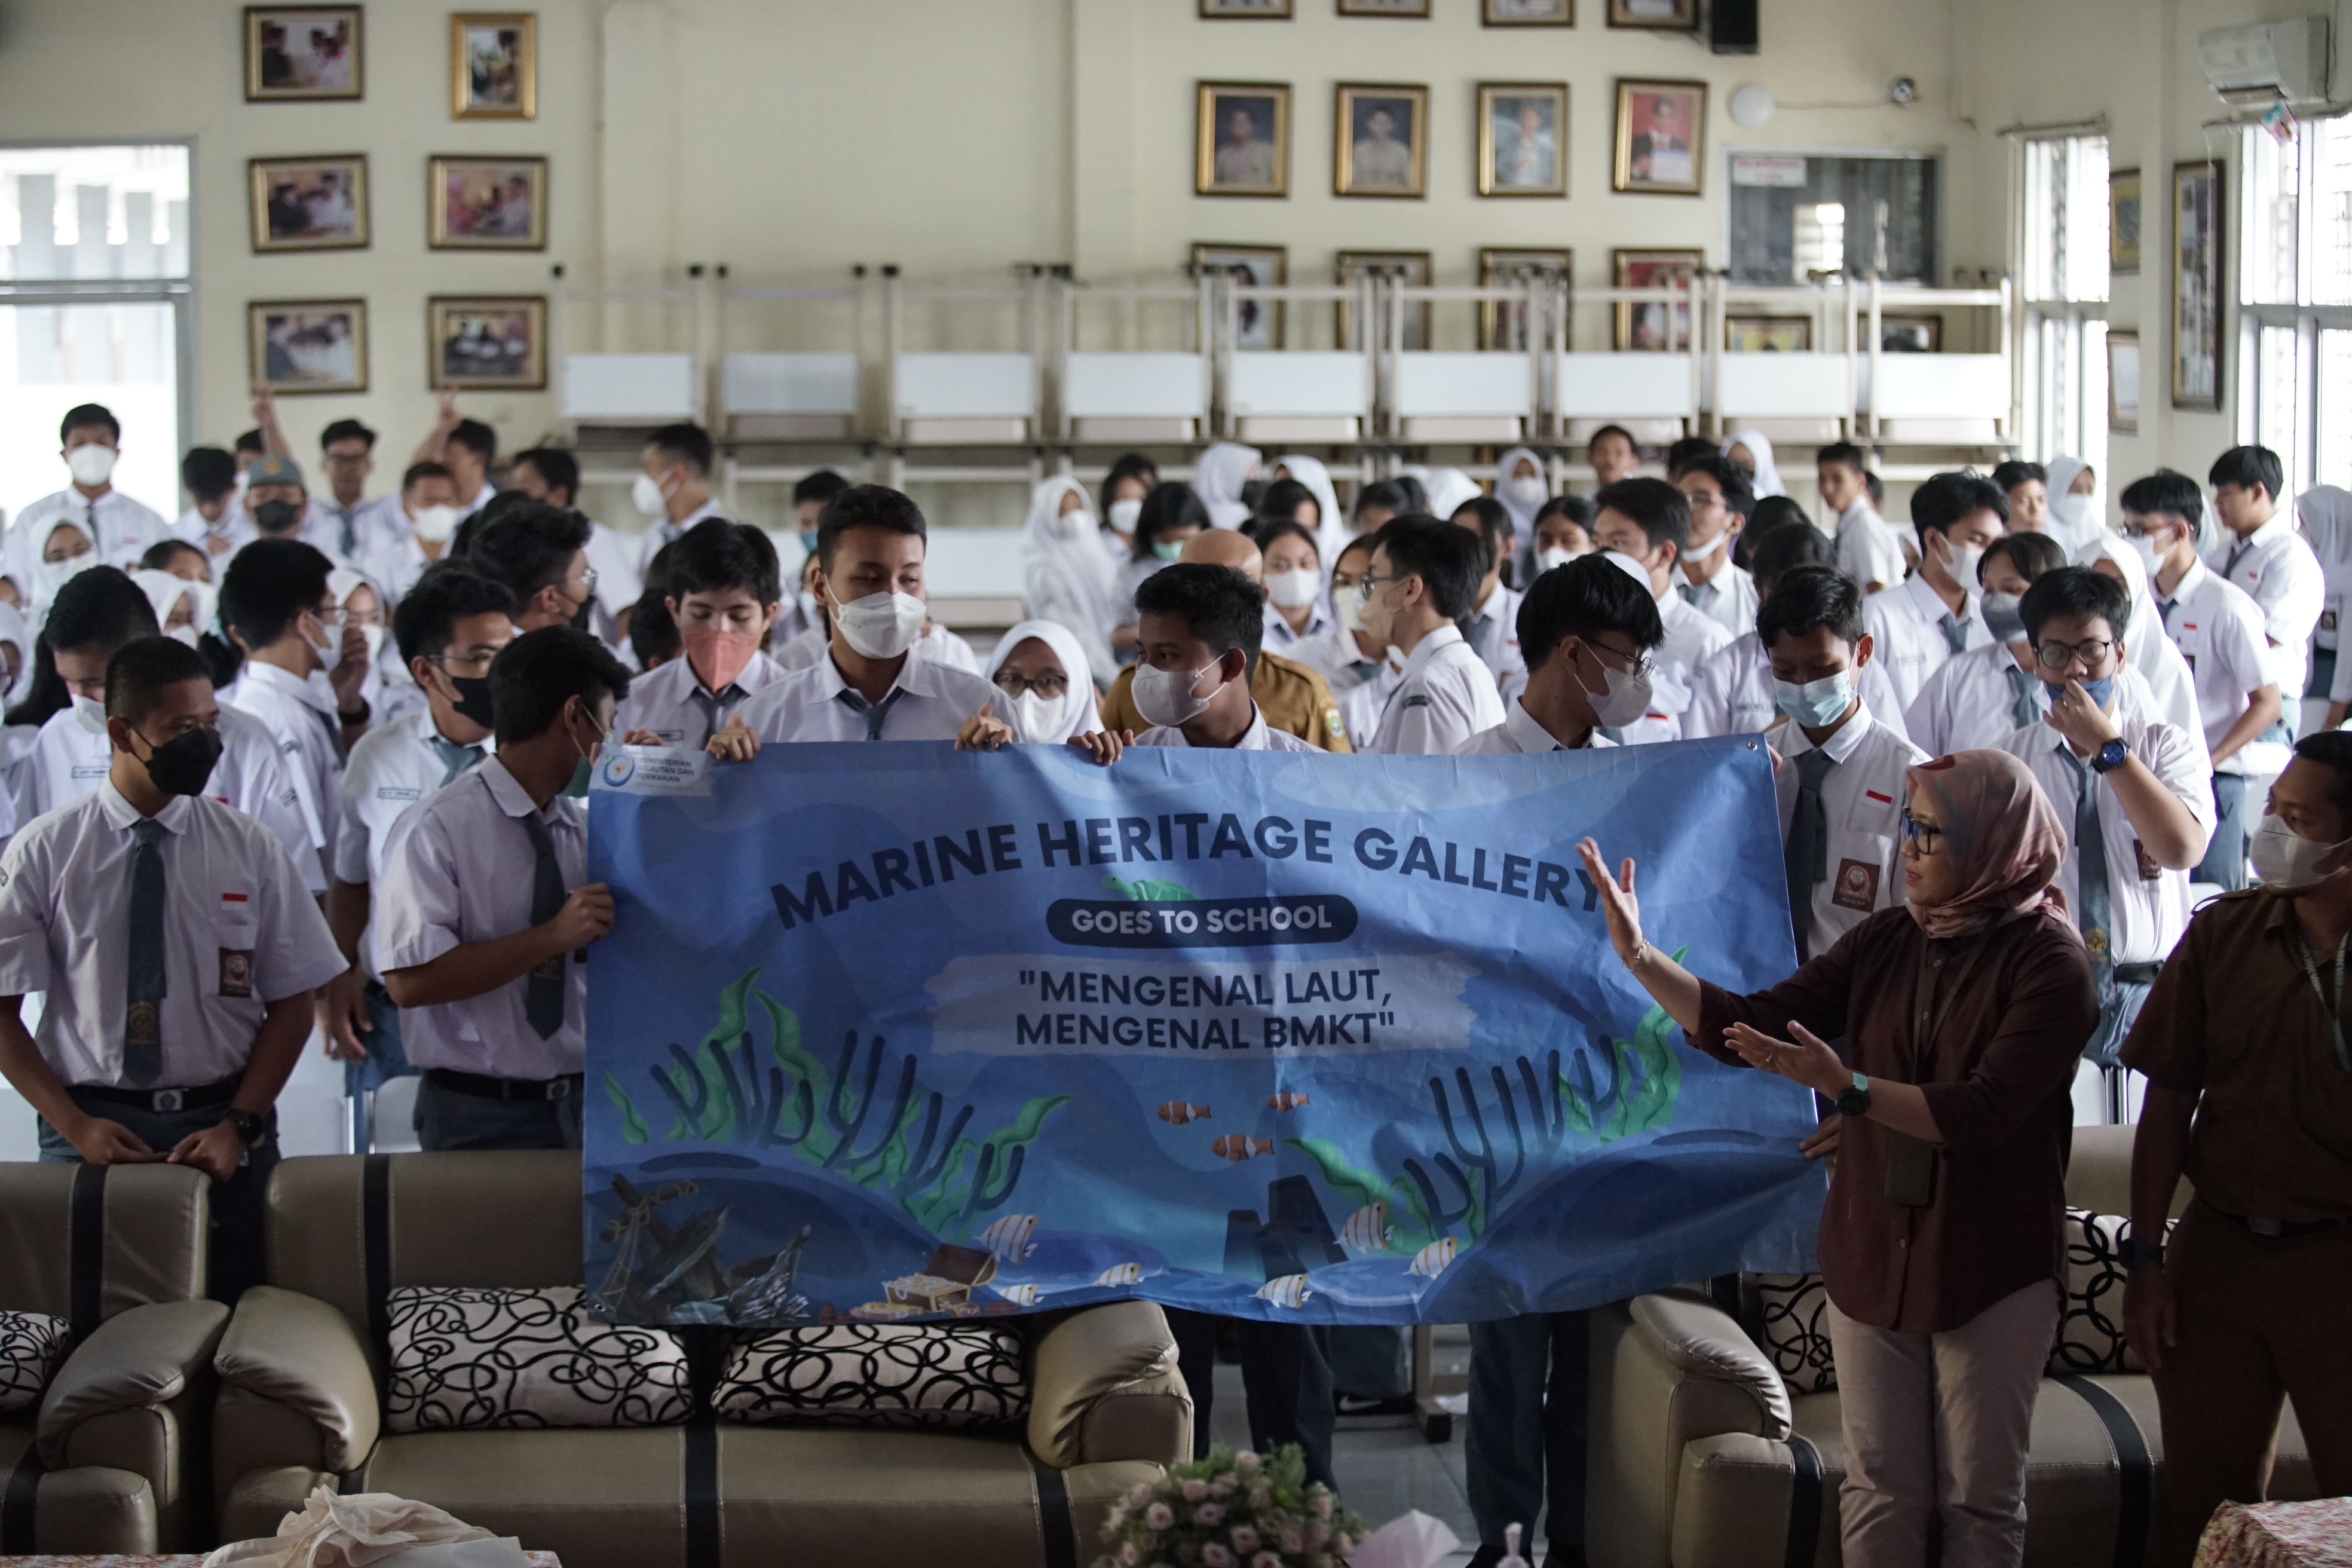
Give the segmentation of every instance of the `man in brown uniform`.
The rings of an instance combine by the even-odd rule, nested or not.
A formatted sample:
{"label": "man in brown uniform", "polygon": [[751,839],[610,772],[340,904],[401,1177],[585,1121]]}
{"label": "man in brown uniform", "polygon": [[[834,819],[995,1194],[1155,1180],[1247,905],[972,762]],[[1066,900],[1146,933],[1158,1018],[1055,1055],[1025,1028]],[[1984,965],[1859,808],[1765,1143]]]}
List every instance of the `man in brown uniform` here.
{"label": "man in brown uniform", "polygon": [[[2134,1149],[2126,1318],[2130,1342],[2155,1375],[2174,1530],[2166,1560],[2187,1564],[2205,1524],[2221,1502],[2264,1500],[2284,1398],[2293,1398],[2321,1497],[2352,1494],[2352,1083],[2345,1008],[2347,939],[2352,933],[2352,733],[2326,731],[2305,738],[2275,784],[2251,852],[2262,886],[2223,897],[2197,916],[2162,969],[2121,1058],[2150,1080]],[[2166,1247],[2159,1244],[2171,1198],[2184,1170],[2198,1194]]]}
{"label": "man in brown uniform", "polygon": [[[1352,752],[1337,702],[1325,678],[1312,668],[1261,649],[1250,689],[1268,727],[1300,738],[1330,752]],[[1263,590],[1263,557],[1257,546],[1247,536],[1232,530],[1213,527],[1195,535],[1184,544],[1181,561],[1229,566],[1240,571]],[[1133,667],[1120,671],[1101,700],[1101,721],[1106,731],[1139,733],[1150,726],[1132,698]]]}

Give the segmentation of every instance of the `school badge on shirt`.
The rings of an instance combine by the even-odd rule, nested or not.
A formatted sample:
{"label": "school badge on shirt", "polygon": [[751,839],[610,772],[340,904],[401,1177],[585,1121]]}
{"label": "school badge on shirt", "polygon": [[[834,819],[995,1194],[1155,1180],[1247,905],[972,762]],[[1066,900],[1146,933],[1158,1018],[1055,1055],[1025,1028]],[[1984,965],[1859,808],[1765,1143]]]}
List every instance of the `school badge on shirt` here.
{"label": "school badge on shirt", "polygon": [[1849,858],[1841,860],[1832,895],[1833,904],[1868,913],[1874,907],[1881,868],[1868,863]]}
{"label": "school badge on shirt", "polygon": [[223,893],[216,917],[216,938],[218,944],[218,994],[226,998],[250,998],[253,994],[253,964],[257,922],[247,893]]}

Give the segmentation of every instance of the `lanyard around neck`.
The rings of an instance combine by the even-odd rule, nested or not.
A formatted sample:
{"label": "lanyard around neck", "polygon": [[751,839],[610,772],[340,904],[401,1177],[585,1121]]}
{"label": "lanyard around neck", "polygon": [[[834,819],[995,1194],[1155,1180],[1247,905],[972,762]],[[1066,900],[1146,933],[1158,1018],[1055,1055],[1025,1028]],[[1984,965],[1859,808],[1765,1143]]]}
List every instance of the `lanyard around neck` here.
{"label": "lanyard around neck", "polygon": [[2334,988],[2332,994],[2321,984],[2315,959],[2301,934],[2299,922],[2291,919],[2288,927],[2294,952],[2301,964],[2331,1030],[2333,1054],[2340,1069],[2352,1073],[2352,1046],[2348,1046],[2343,1026],[2342,1005],[2346,976],[2347,944],[2352,944],[2352,931],[2340,939],[2334,957]]}

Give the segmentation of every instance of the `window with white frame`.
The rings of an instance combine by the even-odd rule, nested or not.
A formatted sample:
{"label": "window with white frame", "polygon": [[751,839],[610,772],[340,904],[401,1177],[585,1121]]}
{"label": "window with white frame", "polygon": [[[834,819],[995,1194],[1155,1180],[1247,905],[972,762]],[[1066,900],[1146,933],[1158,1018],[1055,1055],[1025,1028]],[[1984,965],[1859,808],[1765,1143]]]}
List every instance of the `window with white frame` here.
{"label": "window with white frame", "polygon": [[2284,142],[2258,128],[2244,132],[2242,160],[2242,234],[2239,425],[2241,439],[2270,447],[2281,455],[2292,492],[2321,482],[2352,486],[2352,123],[2334,119],[2302,122]]}
{"label": "window with white frame", "polygon": [[2109,166],[2107,141],[2102,134],[2027,139],[2021,147],[2018,275],[2021,281],[2022,450],[2033,461],[2071,454],[2104,470],[2108,419],[2105,351],[2109,256],[2107,196]]}

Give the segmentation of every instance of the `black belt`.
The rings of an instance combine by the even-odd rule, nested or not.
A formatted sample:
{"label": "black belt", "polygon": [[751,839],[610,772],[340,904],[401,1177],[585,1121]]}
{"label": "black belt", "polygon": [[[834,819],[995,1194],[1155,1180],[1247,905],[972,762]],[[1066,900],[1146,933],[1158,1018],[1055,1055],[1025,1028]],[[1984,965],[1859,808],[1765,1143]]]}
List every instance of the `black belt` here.
{"label": "black belt", "polygon": [[578,1098],[582,1093],[585,1074],[574,1073],[544,1079],[515,1079],[472,1074],[452,1069],[428,1068],[422,1074],[427,1083],[447,1090],[477,1098],[503,1100],[553,1101]]}
{"label": "black belt", "polygon": [[2286,1239],[2352,1232],[2352,1216],[2314,1221],[2296,1222],[2262,1216],[2240,1215],[2222,1209],[2201,1198],[2200,1202],[2212,1213],[2248,1234],[2265,1239]]}
{"label": "black belt", "polygon": [[162,1089],[131,1089],[96,1085],[74,1085],[68,1090],[69,1095],[86,1095],[106,1102],[137,1107],[156,1113],[199,1109],[229,1102],[242,1081],[240,1073],[201,1086]]}
{"label": "black belt", "polygon": [[2122,984],[2154,984],[2161,970],[2161,963],[2117,963],[2113,966],[2112,973],[2115,979]]}

